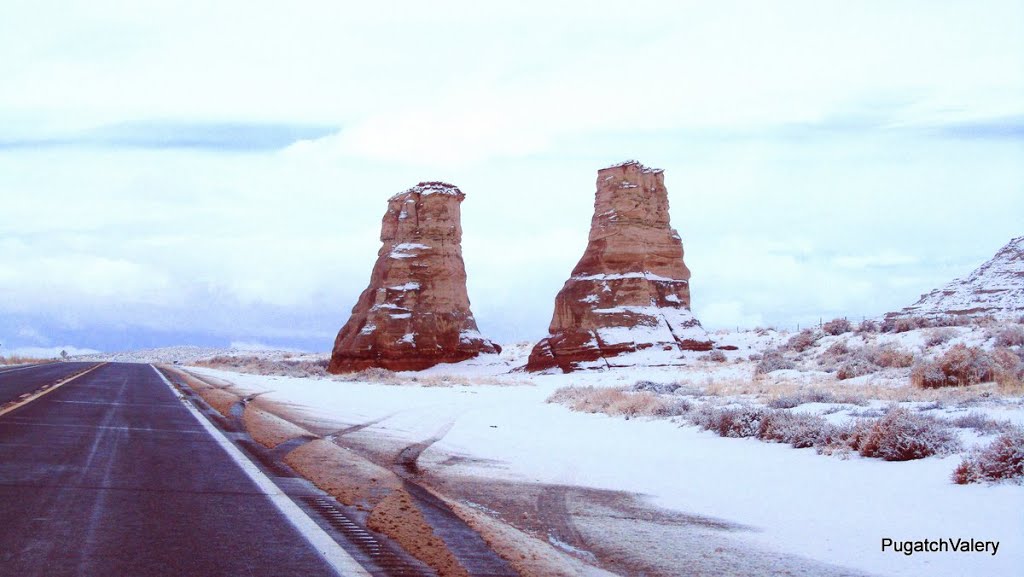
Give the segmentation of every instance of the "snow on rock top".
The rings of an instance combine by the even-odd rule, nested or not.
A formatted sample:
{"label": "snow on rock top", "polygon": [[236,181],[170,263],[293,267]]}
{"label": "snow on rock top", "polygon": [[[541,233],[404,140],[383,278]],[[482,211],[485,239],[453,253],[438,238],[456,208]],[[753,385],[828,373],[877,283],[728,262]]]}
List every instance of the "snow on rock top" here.
{"label": "snow on rock top", "polygon": [[438,194],[459,197],[465,197],[464,193],[456,186],[452,184],[440,181],[424,181],[404,191],[393,196],[392,200],[412,194],[424,196]]}
{"label": "snow on rock top", "polygon": [[955,279],[943,287],[922,295],[917,302],[897,312],[889,313],[886,317],[922,316],[926,317],[945,316],[991,316],[1004,319],[1017,318],[1024,314],[1024,236],[1013,239],[997,252],[995,256],[964,278]]}
{"label": "snow on rock top", "polygon": [[604,168],[599,171],[599,173],[612,169],[627,168],[632,168],[638,170],[642,173],[655,174],[664,173],[663,169],[647,167],[638,161],[636,160],[630,159]]}

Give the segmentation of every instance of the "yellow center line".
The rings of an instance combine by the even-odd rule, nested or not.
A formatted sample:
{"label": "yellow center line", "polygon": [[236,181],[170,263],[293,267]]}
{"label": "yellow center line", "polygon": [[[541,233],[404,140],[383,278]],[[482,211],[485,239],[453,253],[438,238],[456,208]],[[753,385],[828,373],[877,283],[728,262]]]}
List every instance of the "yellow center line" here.
{"label": "yellow center line", "polygon": [[82,372],[69,377],[57,382],[52,385],[44,385],[33,394],[12,405],[0,409],[0,417],[33,401],[57,389],[65,384],[85,375],[107,364],[107,362],[103,362]]}

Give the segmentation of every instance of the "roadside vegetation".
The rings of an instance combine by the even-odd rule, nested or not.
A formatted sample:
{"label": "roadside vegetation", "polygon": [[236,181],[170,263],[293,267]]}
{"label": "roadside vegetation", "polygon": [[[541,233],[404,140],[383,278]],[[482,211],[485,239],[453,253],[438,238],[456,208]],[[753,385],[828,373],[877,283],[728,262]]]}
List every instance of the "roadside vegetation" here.
{"label": "roadside vegetation", "polygon": [[14,355],[10,356],[0,356],[0,365],[9,366],[9,365],[32,364],[52,361],[54,359],[47,359]]}

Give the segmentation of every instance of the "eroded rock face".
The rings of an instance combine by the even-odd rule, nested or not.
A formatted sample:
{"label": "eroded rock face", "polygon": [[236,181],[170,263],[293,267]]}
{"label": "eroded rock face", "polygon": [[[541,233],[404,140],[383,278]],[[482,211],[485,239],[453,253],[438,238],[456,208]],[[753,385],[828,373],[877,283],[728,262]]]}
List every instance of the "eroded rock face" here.
{"label": "eroded rock face", "polygon": [[391,198],[382,221],[381,239],[383,244],[372,272],[369,286],[360,296],[349,319],[337,336],[328,370],[333,373],[351,372],[373,367],[395,370],[419,370],[441,363],[462,361],[482,353],[500,353],[500,348],[481,335],[472,314],[466,288],[466,275],[461,249],[460,204],[466,196],[456,187],[442,182],[424,182]]}
{"label": "eroded rock face", "polygon": [[[557,367],[567,372],[581,368],[597,368],[622,364],[665,364],[677,359],[681,350],[709,350],[713,343],[690,310],[689,270],[684,263],[681,239],[670,224],[668,200],[662,170],[647,168],[634,160],[599,170],[594,214],[587,249],[555,300],[555,308],[548,336],[537,344],[530,355],[527,370],[538,371]],[[634,353],[625,358],[615,359],[625,353]]]}
{"label": "eroded rock face", "polygon": [[916,317],[928,318],[957,316],[976,317],[990,316],[999,319],[1020,319],[1024,313],[1024,235],[1010,240],[1008,244],[1001,248],[994,257],[976,269],[967,277],[955,279],[943,287],[922,295],[916,303],[899,311],[887,314],[885,318]]}

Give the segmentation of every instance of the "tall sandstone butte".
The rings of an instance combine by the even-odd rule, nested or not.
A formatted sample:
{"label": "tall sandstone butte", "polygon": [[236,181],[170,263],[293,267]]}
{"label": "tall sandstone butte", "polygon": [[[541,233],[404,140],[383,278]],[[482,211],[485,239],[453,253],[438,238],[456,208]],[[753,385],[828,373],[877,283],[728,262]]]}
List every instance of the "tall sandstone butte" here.
{"label": "tall sandstone butte", "polygon": [[362,292],[349,319],[337,336],[328,370],[333,373],[351,372],[373,367],[395,370],[420,370],[441,363],[462,361],[482,353],[500,353],[500,348],[480,334],[470,308],[466,287],[466,274],[461,249],[460,205],[465,196],[456,186],[441,182],[421,182],[416,186],[389,199],[388,208],[382,220],[381,240],[383,244],[372,272],[368,288]]}
{"label": "tall sandstone butte", "polygon": [[[682,241],[670,224],[668,199],[662,170],[649,168],[635,161],[628,161],[598,171],[595,209],[586,251],[556,298],[549,334],[533,348],[526,370],[539,371],[557,367],[566,372],[582,368],[596,368],[621,364],[665,364],[675,362],[681,350],[708,350],[713,346],[707,334],[690,311],[689,270],[684,263]],[[625,353],[639,353],[626,359],[614,359]]]}

